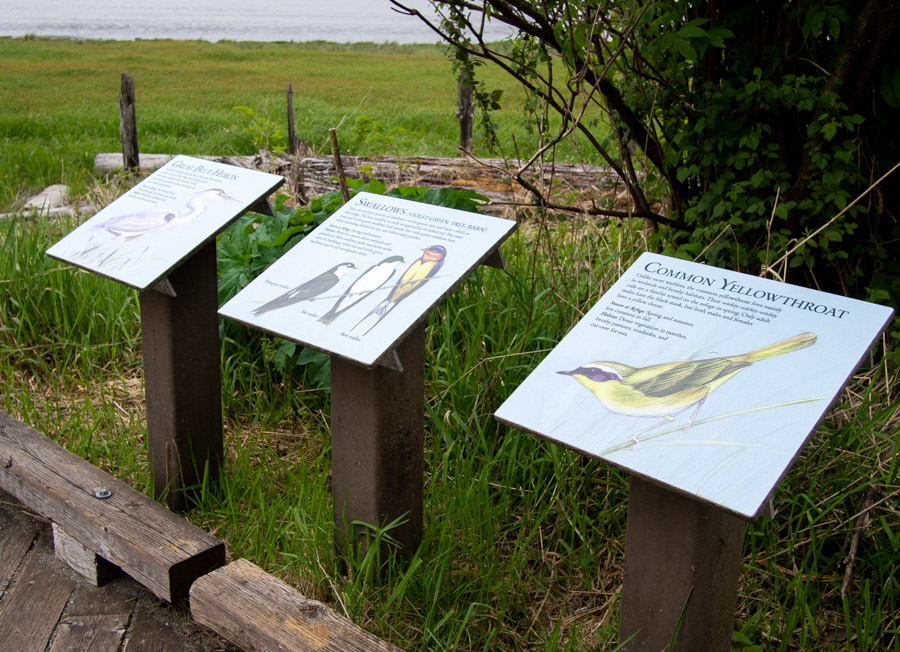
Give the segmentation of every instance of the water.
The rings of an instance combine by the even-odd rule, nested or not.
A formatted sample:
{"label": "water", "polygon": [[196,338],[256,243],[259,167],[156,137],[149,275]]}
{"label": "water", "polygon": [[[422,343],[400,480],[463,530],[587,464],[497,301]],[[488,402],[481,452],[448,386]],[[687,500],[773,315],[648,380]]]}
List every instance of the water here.
{"label": "water", "polygon": [[[39,36],[123,40],[165,38],[184,40],[289,41],[375,42],[432,43],[440,40],[420,19],[394,12],[389,0],[282,0],[197,0],[185,4],[184,0],[45,0],[0,0],[0,35],[20,37],[30,33]],[[435,15],[426,0],[408,0],[402,3],[429,16]],[[491,39],[503,39],[509,30],[501,26],[493,26]]]}

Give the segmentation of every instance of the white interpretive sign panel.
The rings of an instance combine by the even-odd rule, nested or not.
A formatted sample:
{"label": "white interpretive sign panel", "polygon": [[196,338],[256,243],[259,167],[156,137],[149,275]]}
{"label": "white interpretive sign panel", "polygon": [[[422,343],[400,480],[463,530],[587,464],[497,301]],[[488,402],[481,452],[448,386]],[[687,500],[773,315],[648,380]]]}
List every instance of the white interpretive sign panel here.
{"label": "white interpretive sign panel", "polygon": [[740,516],[755,518],[849,377],[893,313],[891,308],[646,252],[641,256],[497,410],[496,419],[677,490],[704,499]]}
{"label": "white interpretive sign panel", "polygon": [[288,339],[370,367],[378,364],[393,365],[380,359],[394,350],[395,344],[515,230],[514,221],[362,192],[355,196],[220,309],[220,315]]}
{"label": "white interpretive sign panel", "polygon": [[258,200],[265,197],[285,182],[281,176],[185,156],[178,156],[136,185],[47,250],[47,255],[141,290],[147,289],[170,274],[173,269],[221,232]]}

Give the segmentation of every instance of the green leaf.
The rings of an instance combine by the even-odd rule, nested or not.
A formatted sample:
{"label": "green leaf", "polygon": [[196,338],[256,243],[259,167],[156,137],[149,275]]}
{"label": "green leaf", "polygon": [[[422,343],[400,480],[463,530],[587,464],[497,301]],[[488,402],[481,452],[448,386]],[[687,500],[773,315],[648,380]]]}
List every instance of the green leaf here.
{"label": "green leaf", "polygon": [[277,369],[282,372],[285,372],[289,360],[295,353],[297,345],[293,342],[282,339],[276,352],[274,358],[274,364]]}
{"label": "green leaf", "polygon": [[686,41],[682,39],[675,39],[674,44],[679,53],[690,62],[695,63],[698,61],[698,55],[695,49]]}

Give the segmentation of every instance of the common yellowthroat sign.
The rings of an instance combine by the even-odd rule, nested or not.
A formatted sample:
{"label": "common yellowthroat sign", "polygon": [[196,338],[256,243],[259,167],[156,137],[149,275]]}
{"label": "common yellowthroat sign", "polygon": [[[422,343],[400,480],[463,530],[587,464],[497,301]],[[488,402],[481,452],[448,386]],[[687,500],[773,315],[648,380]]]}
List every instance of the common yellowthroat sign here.
{"label": "common yellowthroat sign", "polygon": [[495,412],[498,420],[749,518],[755,518],[873,342],[893,316],[892,308],[645,252]]}

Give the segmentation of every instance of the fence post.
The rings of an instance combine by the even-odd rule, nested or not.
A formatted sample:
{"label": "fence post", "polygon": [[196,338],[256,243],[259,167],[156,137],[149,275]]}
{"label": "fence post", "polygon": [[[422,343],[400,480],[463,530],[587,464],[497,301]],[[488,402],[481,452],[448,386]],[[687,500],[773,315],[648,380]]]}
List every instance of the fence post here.
{"label": "fence post", "polygon": [[460,52],[457,56],[461,64],[458,88],[458,107],[457,116],[459,123],[460,135],[459,146],[461,151],[470,152],[472,148],[473,134],[474,110],[473,92],[472,81],[465,66],[468,62],[468,53]]}
{"label": "fence post", "polygon": [[288,133],[288,140],[289,152],[292,156],[296,156],[299,150],[299,145],[296,136],[293,109],[293,94],[292,85],[288,83],[287,94],[287,111]]}
{"label": "fence post", "polygon": [[139,156],[135,104],[134,80],[122,71],[121,76],[121,87],[119,97],[120,121],[120,137],[123,155],[123,170],[135,170],[139,168]]}

